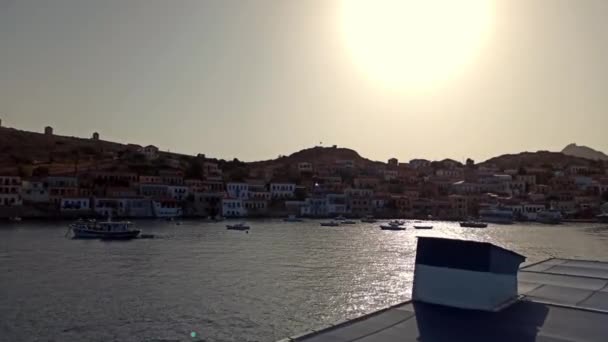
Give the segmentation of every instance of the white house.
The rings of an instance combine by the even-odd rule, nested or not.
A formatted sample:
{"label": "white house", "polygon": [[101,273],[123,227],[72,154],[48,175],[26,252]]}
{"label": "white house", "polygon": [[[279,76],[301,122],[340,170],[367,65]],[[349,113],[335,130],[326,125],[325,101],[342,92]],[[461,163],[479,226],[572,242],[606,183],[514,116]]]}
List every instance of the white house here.
{"label": "white house", "polygon": [[436,171],[436,175],[440,177],[460,178],[464,176],[463,170],[459,169],[440,169]]}
{"label": "white house", "polygon": [[296,187],[297,186],[293,183],[271,183],[270,186],[270,190],[272,198],[293,198]]}
{"label": "white house", "polygon": [[123,216],[124,214],[125,205],[121,199],[115,198],[94,198],[92,205],[94,212],[102,216]]}
{"label": "white house", "polygon": [[168,185],[160,184],[140,184],[140,195],[150,197],[160,198],[167,197],[169,194]]}
{"label": "white house", "polygon": [[167,187],[167,192],[170,198],[175,199],[173,200],[181,201],[185,200],[188,194],[188,190],[189,190],[188,186],[176,185],[170,185],[168,186]]}
{"label": "white house", "polygon": [[242,217],[247,215],[247,211],[243,203],[243,199],[222,199],[222,216],[227,217]]}
{"label": "white house", "polygon": [[63,212],[87,212],[91,210],[90,203],[90,199],[83,197],[71,197],[67,198],[62,198],[60,204],[60,210]]}
{"label": "white house", "polygon": [[417,169],[427,167],[429,167],[431,163],[429,160],[423,159],[413,159],[409,161],[410,168],[411,167]]}
{"label": "white house", "polygon": [[346,195],[342,194],[328,194],[326,196],[327,202],[326,206],[328,215],[342,215],[347,213],[347,202]]}
{"label": "white house", "polygon": [[49,195],[48,190],[45,185],[43,181],[22,181],[22,189],[21,194],[24,201],[28,202],[41,203],[45,203],[49,202]]}
{"label": "white house", "polygon": [[164,217],[177,217],[182,215],[182,209],[178,202],[174,200],[155,200],[152,202],[153,210],[155,217],[163,218]]}
{"label": "white house", "polygon": [[306,198],[305,203],[301,208],[301,216],[319,217],[323,217],[328,215],[328,203],[327,198],[323,197],[318,198]]}
{"label": "white house", "polygon": [[152,145],[148,145],[142,149],[142,152],[146,158],[150,160],[158,158],[158,154],[159,150],[156,146]]}
{"label": "white house", "polygon": [[248,199],[249,197],[249,184],[245,183],[236,182],[226,183],[226,191],[228,195],[230,198],[241,199]]}

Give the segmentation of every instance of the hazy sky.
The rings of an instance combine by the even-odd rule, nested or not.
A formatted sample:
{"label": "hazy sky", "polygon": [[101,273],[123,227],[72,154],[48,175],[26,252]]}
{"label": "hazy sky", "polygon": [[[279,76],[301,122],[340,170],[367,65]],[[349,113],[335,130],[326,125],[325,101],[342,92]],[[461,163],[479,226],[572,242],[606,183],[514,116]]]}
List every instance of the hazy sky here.
{"label": "hazy sky", "polygon": [[482,160],[495,155],[530,150],[559,150],[572,141],[608,152],[608,0],[496,0],[487,37],[478,48],[472,61],[447,80],[424,91],[390,88],[371,79],[355,62],[340,28],[340,3],[328,0],[215,0],[0,0],[0,116],[5,126],[37,131],[50,124],[59,135],[89,136],[97,130],[103,139],[159,146],[163,150],[246,160],[269,159],[320,143],[349,147],[372,159],[383,160],[393,156],[405,160],[416,157]]}

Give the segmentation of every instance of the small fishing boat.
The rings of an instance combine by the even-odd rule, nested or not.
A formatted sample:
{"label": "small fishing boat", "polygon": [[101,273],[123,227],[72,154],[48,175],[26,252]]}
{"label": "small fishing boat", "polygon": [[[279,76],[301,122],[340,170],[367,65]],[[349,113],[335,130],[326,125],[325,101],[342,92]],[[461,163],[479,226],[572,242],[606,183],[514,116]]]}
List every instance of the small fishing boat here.
{"label": "small fishing boat", "polygon": [[249,228],[251,227],[243,223],[236,223],[238,224],[228,225],[227,224],[227,229],[230,230],[238,230],[243,231],[251,229]]}
{"label": "small fishing boat", "polygon": [[398,222],[390,222],[387,224],[380,225],[380,228],[383,230],[406,230],[406,226],[405,228],[402,224],[398,224]]}
{"label": "small fishing boat", "polygon": [[73,239],[93,239],[116,240],[127,240],[137,238],[141,231],[136,229],[132,229],[133,223],[126,221],[113,221],[109,220],[101,223],[94,220],[85,221],[80,220],[70,225],[70,228],[73,233]]}
{"label": "small fishing boat", "polygon": [[461,227],[472,228],[485,228],[489,225],[487,223],[474,221],[464,221],[459,223]]}
{"label": "small fishing boat", "polygon": [[417,229],[431,229],[434,227],[431,225],[414,225],[414,228]]}
{"label": "small fishing boat", "polygon": [[405,221],[395,220],[393,220],[388,223],[390,225],[394,225],[401,226],[405,224]]}
{"label": "small fishing boat", "polygon": [[345,220],[341,221],[342,224],[353,225],[351,224],[355,224],[358,222],[351,220]]}
{"label": "small fishing boat", "polygon": [[340,226],[340,223],[335,221],[331,221],[327,222],[321,222],[320,225],[326,227],[335,227]]}
{"label": "small fishing boat", "polygon": [[289,215],[288,217],[283,219],[284,222],[300,222],[304,221],[302,219],[297,217],[294,215]]}
{"label": "small fishing boat", "polygon": [[596,216],[598,222],[603,223],[608,223],[608,213],[603,213],[601,214]]}

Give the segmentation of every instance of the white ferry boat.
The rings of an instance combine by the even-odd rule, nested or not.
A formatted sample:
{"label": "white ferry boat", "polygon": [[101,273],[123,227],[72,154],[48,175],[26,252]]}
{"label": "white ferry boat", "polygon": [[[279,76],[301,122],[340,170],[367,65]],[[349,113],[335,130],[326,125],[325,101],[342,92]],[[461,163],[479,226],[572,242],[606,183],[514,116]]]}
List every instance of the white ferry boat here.
{"label": "white ferry boat", "polygon": [[118,240],[126,240],[135,238],[139,235],[141,231],[136,229],[132,229],[133,223],[126,221],[117,221],[115,222],[110,220],[103,222],[98,222],[94,220],[85,221],[83,220],[78,220],[78,221],[70,225],[73,234],[73,238],[78,239],[95,239]]}

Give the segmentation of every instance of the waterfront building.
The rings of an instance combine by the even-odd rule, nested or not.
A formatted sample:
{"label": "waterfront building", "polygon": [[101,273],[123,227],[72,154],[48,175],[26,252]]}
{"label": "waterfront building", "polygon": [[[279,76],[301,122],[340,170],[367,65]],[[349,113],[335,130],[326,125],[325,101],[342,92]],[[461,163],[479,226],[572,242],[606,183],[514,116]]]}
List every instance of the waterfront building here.
{"label": "waterfront building", "polygon": [[140,184],[139,187],[140,195],[149,197],[154,198],[165,198],[169,196],[169,192],[168,185],[162,184]]}
{"label": "waterfront building", "polygon": [[184,201],[186,198],[188,194],[188,187],[184,185],[171,185],[167,186],[167,193],[169,197],[177,201]]}
{"label": "waterfront building", "polygon": [[166,218],[177,217],[182,216],[183,211],[181,206],[179,202],[173,199],[157,199],[152,201],[152,205],[154,216],[160,218]]}
{"label": "waterfront building", "polygon": [[159,176],[160,176],[163,183],[169,185],[182,185],[184,184],[184,180],[183,173],[181,170],[160,170],[159,172]]}
{"label": "waterfront building", "polygon": [[271,195],[273,199],[282,199],[293,198],[295,193],[296,185],[293,183],[271,183],[270,185],[270,189]]}
{"label": "waterfront building", "polygon": [[0,176],[0,206],[22,206],[23,202],[21,195],[21,178],[17,176]]}
{"label": "waterfront building", "polygon": [[229,198],[233,198],[248,199],[249,197],[249,184],[242,182],[228,182],[230,183],[226,183],[226,192]]}
{"label": "waterfront building", "polygon": [[150,175],[140,175],[139,178],[139,183],[142,184],[162,184],[162,179],[160,176]]}
{"label": "waterfront building", "polygon": [[247,215],[247,210],[244,205],[242,199],[238,198],[223,198],[222,201],[222,216],[227,218],[232,217],[243,217]]}
{"label": "waterfront building", "polygon": [[39,203],[49,203],[49,195],[47,186],[46,182],[39,180],[22,180],[22,186],[21,195],[24,202]]}
{"label": "waterfront building", "polygon": [[60,211],[68,213],[78,213],[80,212],[85,213],[91,211],[90,200],[89,198],[81,197],[65,197],[61,199],[60,206]]}
{"label": "waterfront building", "polygon": [[63,197],[79,197],[78,179],[76,177],[64,176],[50,176],[47,178],[49,197],[49,201],[54,204],[59,205]]}

